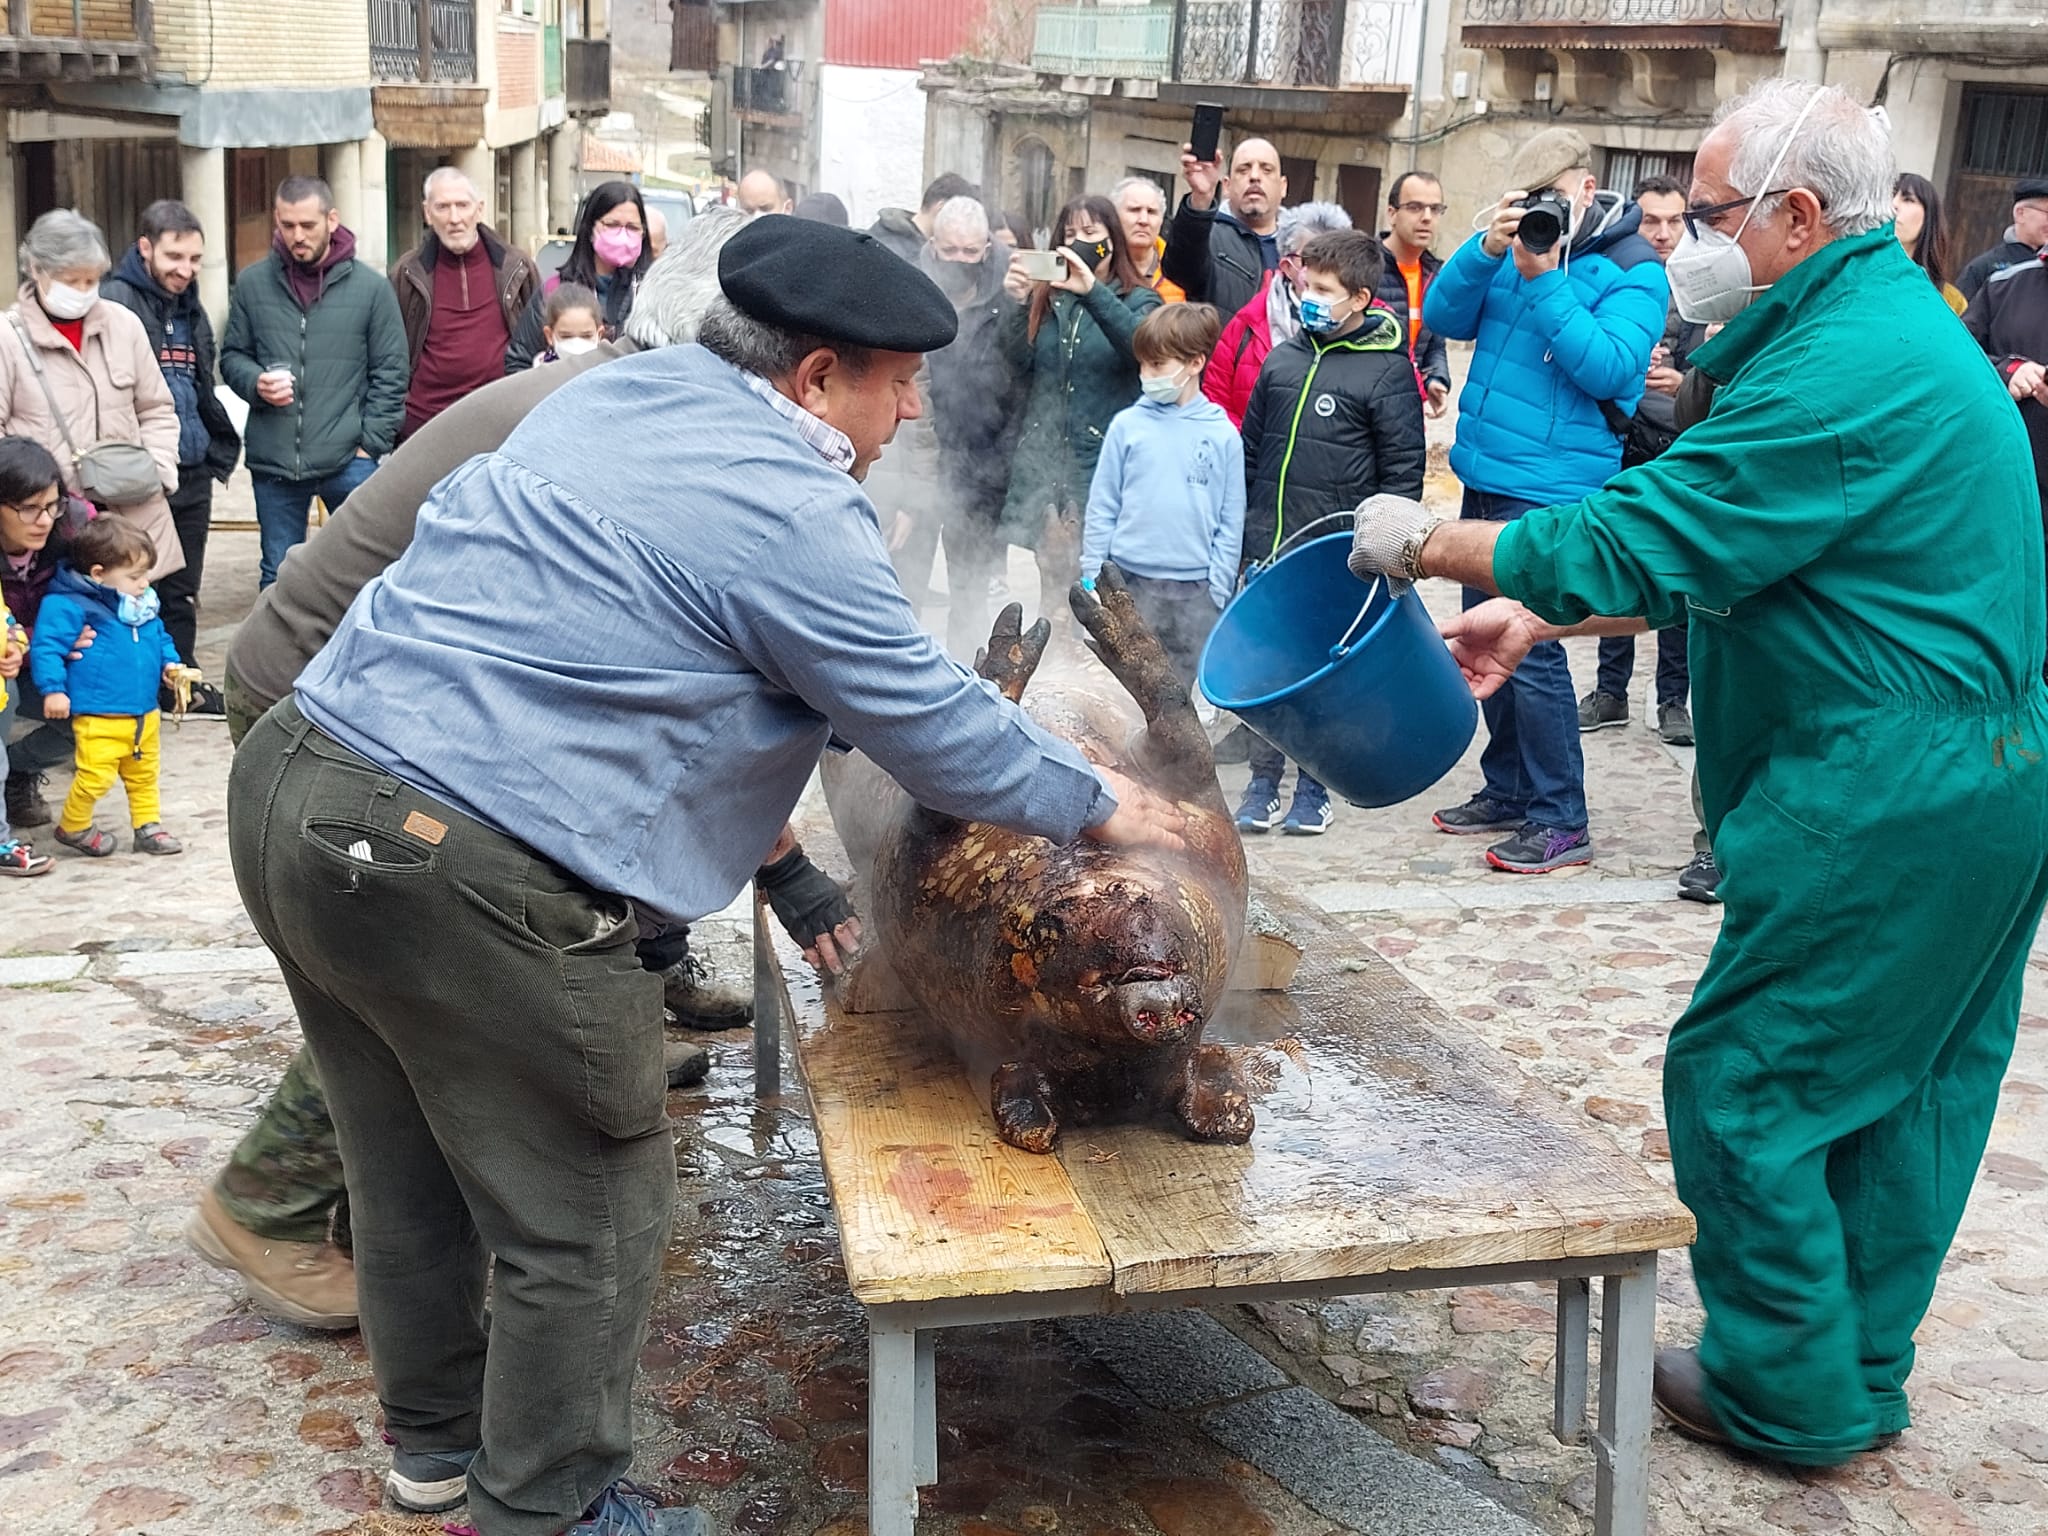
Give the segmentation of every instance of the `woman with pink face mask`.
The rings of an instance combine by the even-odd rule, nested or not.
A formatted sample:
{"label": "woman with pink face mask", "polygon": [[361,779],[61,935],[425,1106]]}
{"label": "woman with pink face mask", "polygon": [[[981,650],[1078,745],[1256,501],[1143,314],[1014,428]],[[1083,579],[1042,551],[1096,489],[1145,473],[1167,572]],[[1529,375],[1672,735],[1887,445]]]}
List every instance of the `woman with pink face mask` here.
{"label": "woman with pink face mask", "polygon": [[548,298],[561,284],[574,283],[596,291],[603,304],[605,339],[613,339],[622,333],[641,276],[653,259],[646,237],[647,218],[639,189],[625,181],[608,181],[591,190],[580,207],[573,247],[559,272],[547,279],[528,306],[507,347],[506,373],[518,373],[528,368],[545,348],[543,312]]}

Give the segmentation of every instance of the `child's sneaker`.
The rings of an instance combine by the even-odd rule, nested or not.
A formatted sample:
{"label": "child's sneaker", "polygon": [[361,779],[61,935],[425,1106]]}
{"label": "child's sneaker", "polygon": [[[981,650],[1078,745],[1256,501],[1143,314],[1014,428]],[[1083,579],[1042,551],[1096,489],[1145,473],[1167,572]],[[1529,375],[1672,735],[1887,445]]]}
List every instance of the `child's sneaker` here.
{"label": "child's sneaker", "polygon": [[100,858],[112,855],[116,850],[116,839],[110,834],[90,824],[87,828],[75,833],[65,831],[61,826],[56,829],[54,835],[58,843],[89,857]]}
{"label": "child's sneaker", "polygon": [[152,822],[134,829],[133,840],[134,851],[154,855],[174,855],[184,852],[182,843],[163,829],[160,823]]}
{"label": "child's sneaker", "polygon": [[1277,782],[1271,779],[1256,776],[1249,783],[1237,811],[1235,823],[1240,831],[1269,832],[1281,819],[1281,804]]}
{"label": "child's sneaker", "polygon": [[26,878],[45,874],[54,866],[54,860],[49,856],[36,854],[28,843],[20,840],[0,841],[0,877]]}
{"label": "child's sneaker", "polygon": [[1333,820],[1333,809],[1327,791],[1317,784],[1298,783],[1296,793],[1282,826],[1285,835],[1320,835],[1328,830]]}
{"label": "child's sneaker", "polygon": [[474,1448],[468,1450],[418,1453],[395,1449],[385,1483],[386,1492],[393,1505],[413,1513],[423,1514],[442,1513],[466,1502],[467,1469],[479,1451]]}

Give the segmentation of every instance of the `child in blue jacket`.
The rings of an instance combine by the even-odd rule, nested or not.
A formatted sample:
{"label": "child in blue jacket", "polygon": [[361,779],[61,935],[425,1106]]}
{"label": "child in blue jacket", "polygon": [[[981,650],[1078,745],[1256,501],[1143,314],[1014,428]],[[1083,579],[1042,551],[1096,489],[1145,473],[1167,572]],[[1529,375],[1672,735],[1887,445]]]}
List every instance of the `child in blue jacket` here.
{"label": "child in blue jacket", "polygon": [[[76,771],[55,832],[57,842],[93,858],[113,854],[117,839],[91,824],[94,808],[119,777],[128,792],[135,851],[159,855],[182,853],[182,844],[162,829],[159,798],[160,740],[159,692],[181,660],[158,614],[158,596],[147,582],[156,554],[150,537],[116,514],[95,519],[73,539],[40,607],[30,650],[31,671],[48,719],[72,719]],[[69,660],[65,642],[90,624],[95,642]]]}

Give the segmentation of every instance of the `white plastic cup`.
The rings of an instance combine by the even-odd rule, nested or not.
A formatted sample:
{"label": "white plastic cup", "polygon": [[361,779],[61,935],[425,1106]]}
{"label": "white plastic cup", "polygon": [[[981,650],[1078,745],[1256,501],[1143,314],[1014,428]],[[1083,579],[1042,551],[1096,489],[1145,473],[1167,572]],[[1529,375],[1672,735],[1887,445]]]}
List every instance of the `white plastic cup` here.
{"label": "white plastic cup", "polygon": [[275,364],[268,366],[260,376],[260,381],[274,384],[283,383],[288,402],[293,396],[293,379],[289,364]]}

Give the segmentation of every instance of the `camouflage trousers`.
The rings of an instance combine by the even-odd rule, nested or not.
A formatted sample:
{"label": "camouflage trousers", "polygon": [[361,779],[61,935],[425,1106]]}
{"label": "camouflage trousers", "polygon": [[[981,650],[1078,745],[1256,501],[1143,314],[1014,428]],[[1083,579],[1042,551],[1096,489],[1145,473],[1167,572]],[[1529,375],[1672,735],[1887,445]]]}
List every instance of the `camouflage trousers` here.
{"label": "camouflage trousers", "polygon": [[302,1045],[256,1123],[242,1137],[215,1182],[215,1193],[232,1220],[254,1234],[277,1241],[316,1243],[331,1239],[345,1249],[350,1247],[348,1209],[343,1169],[334,1128],[313,1058]]}

